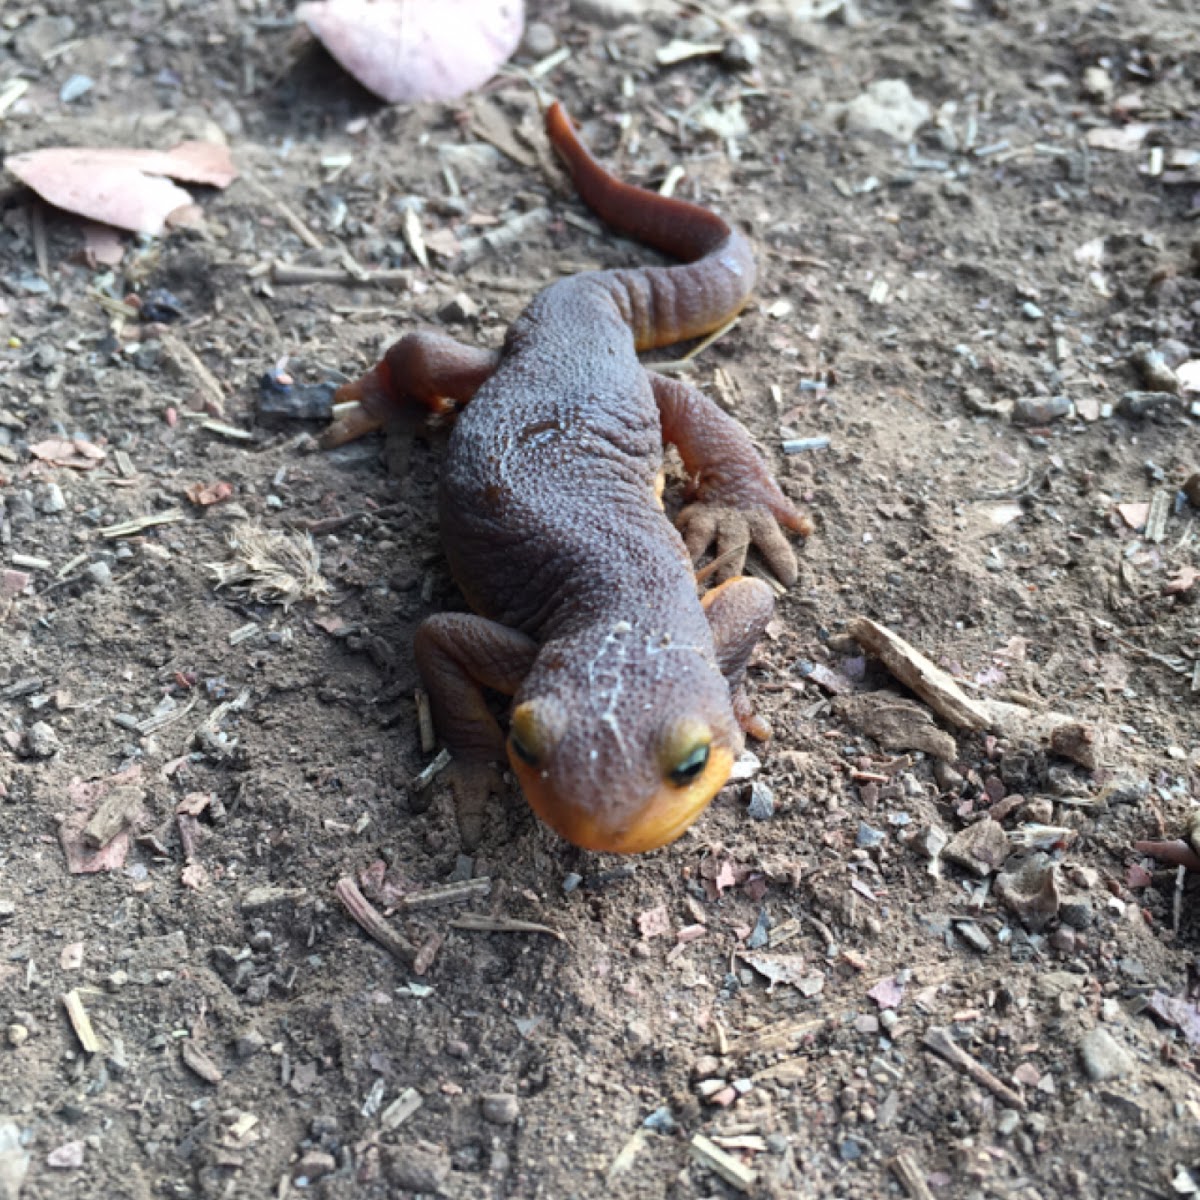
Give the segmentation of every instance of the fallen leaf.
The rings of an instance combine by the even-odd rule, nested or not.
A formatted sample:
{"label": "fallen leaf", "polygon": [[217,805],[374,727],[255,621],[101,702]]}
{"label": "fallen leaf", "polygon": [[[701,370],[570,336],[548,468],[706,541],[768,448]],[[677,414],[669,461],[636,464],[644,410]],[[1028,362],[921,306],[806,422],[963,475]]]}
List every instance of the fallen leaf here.
{"label": "fallen leaf", "polygon": [[79,470],[88,470],[95,467],[106,458],[107,453],[103,448],[81,438],[76,439],[50,438],[30,446],[30,453],[35,457],[51,465]]}
{"label": "fallen leaf", "polygon": [[1139,148],[1154,127],[1151,123],[1135,122],[1123,126],[1105,127],[1090,129],[1086,136],[1087,143],[1091,148],[1122,152],[1134,151]]}
{"label": "fallen leaf", "polygon": [[127,148],[55,147],[8,156],[4,164],[13,175],[53,205],[117,228],[150,235],[159,235],[175,213],[193,208],[192,196],[170,180],[175,179],[223,188],[237,176],[226,146],[208,142],[185,142],[167,152]]}
{"label": "fallen leaf", "polygon": [[210,484],[194,483],[185,490],[185,494],[189,501],[198,506],[210,506],[227,499],[233,495],[234,491],[233,485],[227,482],[221,481]]}
{"label": "fallen leaf", "polygon": [[523,0],[371,0],[314,0],[296,8],[296,17],[305,23],[335,59],[365,87],[392,104],[457,98],[483,85],[512,54],[520,41],[524,23]]}

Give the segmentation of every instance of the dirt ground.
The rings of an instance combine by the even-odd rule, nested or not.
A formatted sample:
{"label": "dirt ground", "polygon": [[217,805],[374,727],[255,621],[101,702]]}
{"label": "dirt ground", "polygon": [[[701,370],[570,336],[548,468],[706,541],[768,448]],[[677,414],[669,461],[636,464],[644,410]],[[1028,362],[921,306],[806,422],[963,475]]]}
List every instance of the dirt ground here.
{"label": "dirt ground", "polygon": [[[540,286],[561,274],[655,257],[598,229],[549,169],[529,77],[514,69],[460,104],[384,108],[298,35],[287,5],[274,0],[8,1],[0,15],[0,83],[29,82],[0,118],[0,149],[227,139],[242,176],[225,191],[196,189],[204,224],[127,246],[119,266],[88,265],[81,222],[5,182],[0,214],[0,1197],[445,1196],[1168,1197],[1200,1191],[1200,1028],[1195,881],[1134,842],[1183,836],[1200,794],[1200,481],[1200,393],[1169,394],[1200,350],[1200,10],[1186,1],[967,0],[759,6],[534,3],[525,69],[565,48],[539,81],[566,103],[605,162],[653,188],[681,165],[677,194],[714,206],[751,230],[763,270],[756,302],[689,372],[749,427],[817,526],[750,673],[753,698],[776,730],[754,779],[729,786],[677,845],[630,860],[576,852],[539,825],[516,794],[492,809],[480,853],[464,860],[443,785],[424,810],[411,634],[424,615],[461,605],[440,555],[433,497],[443,436],[395,434],[321,454],[309,425],[267,410],[327,396],[403,331],[425,323],[490,346]],[[1073,717],[1072,739],[921,726],[910,695],[846,636],[859,615],[888,626],[954,675],[971,698]],[[314,539],[321,577],[287,607],[214,582],[260,530]],[[349,876],[421,951],[420,974],[362,933],[334,896]],[[904,80],[929,119],[893,138],[854,99],[884,80]],[[115,838],[99,853],[79,840],[98,803],[117,811]],[[413,908],[427,890],[470,879],[457,904]],[[670,64],[658,57],[675,39],[711,48]],[[781,453],[795,438],[828,438],[828,447]],[[155,514],[167,520],[122,534],[110,527]],[[698,1134],[730,1158],[720,1175]]]}

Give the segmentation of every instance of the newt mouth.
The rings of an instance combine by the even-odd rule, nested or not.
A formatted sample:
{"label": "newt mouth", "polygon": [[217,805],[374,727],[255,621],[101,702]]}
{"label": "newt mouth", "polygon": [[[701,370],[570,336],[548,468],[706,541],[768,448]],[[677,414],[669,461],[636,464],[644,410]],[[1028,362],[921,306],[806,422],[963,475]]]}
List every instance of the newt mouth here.
{"label": "newt mouth", "polygon": [[714,747],[704,773],[687,787],[679,787],[665,781],[632,817],[622,817],[623,809],[610,812],[588,808],[573,799],[566,799],[552,788],[545,774],[510,754],[511,764],[529,804],[539,818],[569,842],[586,850],[626,854],[644,853],[667,845],[679,838],[696,820],[727,781],[733,765],[733,753],[725,747]]}

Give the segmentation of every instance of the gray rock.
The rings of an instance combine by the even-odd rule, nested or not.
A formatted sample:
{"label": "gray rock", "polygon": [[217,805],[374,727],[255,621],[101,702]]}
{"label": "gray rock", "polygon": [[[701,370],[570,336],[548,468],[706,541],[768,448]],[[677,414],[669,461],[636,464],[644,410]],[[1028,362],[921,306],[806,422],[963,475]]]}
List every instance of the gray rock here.
{"label": "gray rock", "polygon": [[643,20],[655,6],[647,0],[572,0],[571,11],[577,18],[608,27],[614,27]]}
{"label": "gray rock", "polygon": [[70,16],[57,16],[41,15],[33,18],[20,26],[14,39],[14,46],[18,55],[28,65],[40,68],[45,55],[57,46],[71,39],[77,26]]}
{"label": "gray rock", "polygon": [[1064,395],[1023,397],[1015,401],[1011,419],[1015,424],[1028,425],[1044,425],[1074,414],[1075,408],[1070,398]]}
{"label": "gray rock", "polygon": [[518,1098],[514,1094],[504,1093],[486,1094],[481,1097],[481,1110],[484,1120],[495,1125],[505,1126],[513,1124],[517,1121],[520,1110]]}
{"label": "gray rock", "polygon": [[421,1140],[387,1148],[384,1152],[384,1166],[386,1175],[390,1183],[397,1187],[421,1193],[439,1194],[450,1173],[452,1165],[449,1153],[441,1146]]}
{"label": "gray rock", "polygon": [[755,780],[751,785],[751,791],[750,800],[747,812],[751,819],[763,821],[770,819],[774,815],[775,805],[773,791],[767,784],[760,780]]}
{"label": "gray rock", "polygon": [[111,569],[107,562],[101,560],[88,564],[84,569],[84,575],[97,586],[104,587],[111,583],[112,575]]}
{"label": "gray rock", "polygon": [[1134,1069],[1134,1060],[1127,1050],[1104,1028],[1098,1026],[1085,1035],[1079,1046],[1080,1059],[1085,1072],[1094,1083],[1123,1078]]}
{"label": "gray rock", "polygon": [[52,515],[64,511],[67,507],[67,502],[61,489],[57,483],[48,482],[42,486],[37,503],[38,508],[43,514]]}

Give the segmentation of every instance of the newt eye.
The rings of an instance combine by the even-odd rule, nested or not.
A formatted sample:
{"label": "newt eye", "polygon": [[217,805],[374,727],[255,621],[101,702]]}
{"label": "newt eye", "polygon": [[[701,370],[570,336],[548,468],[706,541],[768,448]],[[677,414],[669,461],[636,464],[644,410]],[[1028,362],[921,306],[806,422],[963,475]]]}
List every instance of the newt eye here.
{"label": "newt eye", "polygon": [[708,762],[709,758],[710,747],[708,743],[702,743],[689,751],[670,771],[670,779],[676,786],[685,787],[691,783],[702,773]]}
{"label": "newt eye", "polygon": [[538,757],[520,739],[515,731],[510,733],[510,744],[514,752],[523,762],[532,767],[538,767]]}

